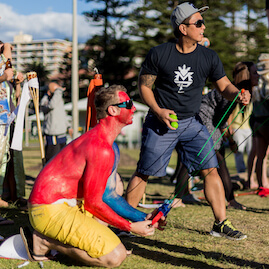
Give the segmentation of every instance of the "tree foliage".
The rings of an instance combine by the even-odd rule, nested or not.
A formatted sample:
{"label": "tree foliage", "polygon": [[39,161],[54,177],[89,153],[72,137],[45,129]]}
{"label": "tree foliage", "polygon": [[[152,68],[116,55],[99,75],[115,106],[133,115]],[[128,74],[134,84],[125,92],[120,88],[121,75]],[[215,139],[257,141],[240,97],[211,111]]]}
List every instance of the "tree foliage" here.
{"label": "tree foliage", "polygon": [[88,59],[94,62],[94,66],[103,74],[104,81],[110,84],[117,83],[123,84],[130,89],[133,83],[128,81],[128,73],[130,73],[132,66],[133,54],[131,50],[130,51],[131,44],[128,38],[125,38],[124,23],[128,17],[128,6],[135,1],[129,0],[86,0],[86,2],[97,3],[101,6],[93,10],[84,12],[84,14],[92,23],[103,26],[103,30],[102,34],[94,36],[92,39],[88,40],[87,44],[90,48],[88,52]]}
{"label": "tree foliage", "polygon": [[62,86],[66,88],[65,92],[64,93],[64,102],[66,103],[71,101],[71,82],[72,64],[72,56],[71,52],[66,52],[63,57],[63,59],[59,66],[59,74],[58,81]]}
{"label": "tree foliage", "polygon": [[39,85],[41,87],[46,85],[48,81],[48,77],[50,73],[46,68],[44,64],[36,59],[35,55],[32,56],[32,61],[31,63],[23,64],[23,72],[26,73],[34,70],[37,74]]}
{"label": "tree foliage", "polygon": [[[137,2],[137,7],[129,12],[125,12],[119,15],[122,6],[128,7],[132,1],[85,0],[88,2],[95,2],[101,4],[103,8],[93,10],[85,13],[92,22],[102,22],[104,32],[100,35],[94,37],[87,42],[93,46],[97,44],[103,49],[99,51],[92,51],[88,56],[93,58],[103,74],[107,78],[107,82],[112,82],[124,84],[124,79],[128,70],[132,68],[137,70],[133,74],[138,74],[141,62],[151,47],[166,42],[172,38],[173,36],[170,18],[172,11],[178,4],[185,1],[167,0],[145,0]],[[243,60],[250,60],[256,62],[259,54],[263,52],[269,52],[269,48],[266,25],[261,21],[265,16],[265,0],[259,0],[253,1],[233,0],[196,0],[191,2],[197,7],[208,5],[210,8],[203,14],[206,24],[205,36],[209,38],[211,44],[210,48],[216,51],[221,59],[228,77],[231,79],[232,69],[237,62]],[[123,31],[124,27],[121,28],[121,36],[117,34],[115,23],[115,18],[119,19],[116,26],[123,25],[124,21],[128,20],[129,24],[127,31]],[[135,62],[134,59],[140,59],[140,63]],[[134,84],[135,76],[130,83]]]}
{"label": "tree foliage", "polygon": [[[38,74],[37,75],[39,86],[39,91],[40,97],[41,99],[44,94],[44,89],[46,88],[45,85],[47,85],[49,80],[48,77],[50,74],[50,73],[46,68],[44,64],[38,60],[34,54],[31,57],[33,62],[25,64],[22,65],[23,69],[22,71],[25,75],[27,72],[34,71]],[[34,105],[32,99],[29,105],[29,113],[31,114],[35,113]]]}
{"label": "tree foliage", "polygon": [[133,47],[137,54],[143,56],[146,54],[151,47],[156,46],[162,43],[166,42],[173,37],[170,20],[170,16],[172,11],[177,4],[177,1],[173,0],[160,1],[156,0],[144,0],[144,4],[138,7],[130,16],[130,20],[132,21],[132,25],[130,28],[130,33],[133,38],[138,40],[133,43]]}
{"label": "tree foliage", "polygon": [[102,34],[104,50],[106,53],[107,47],[109,44],[109,35],[111,29],[113,33],[113,25],[117,25],[117,24],[121,23],[122,19],[126,19],[127,15],[123,12],[123,8],[128,6],[128,5],[134,1],[131,0],[86,0],[86,2],[95,3],[99,4],[99,8],[92,9],[91,11],[85,11],[83,14],[91,21],[98,25],[104,26],[103,27],[103,36]]}

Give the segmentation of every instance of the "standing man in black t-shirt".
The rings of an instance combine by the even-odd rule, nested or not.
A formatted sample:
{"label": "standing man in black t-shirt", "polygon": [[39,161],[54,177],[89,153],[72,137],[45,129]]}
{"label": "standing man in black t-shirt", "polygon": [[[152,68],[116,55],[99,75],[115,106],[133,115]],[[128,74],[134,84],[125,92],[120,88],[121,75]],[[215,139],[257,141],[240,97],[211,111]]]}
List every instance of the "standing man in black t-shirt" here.
{"label": "standing man in black t-shirt", "polygon": [[[225,195],[223,185],[217,171],[217,160],[214,154],[212,138],[207,142],[210,135],[197,116],[201,103],[202,91],[208,77],[225,98],[232,101],[239,91],[226,76],[221,62],[217,54],[212,50],[198,44],[203,38],[205,26],[201,13],[207,10],[207,6],[200,9],[195,8],[192,4],[186,2],[177,6],[171,16],[176,41],[163,44],[151,49],[142,65],[139,80],[139,87],[141,98],[151,108],[143,125],[142,143],[140,157],[137,168],[128,185],[126,199],[133,207],[137,206],[144,193],[147,182],[148,176],[164,176],[173,150],[177,147],[182,162],[191,174],[199,171],[200,176],[204,179],[204,190],[205,196],[212,209],[215,219],[211,235],[216,236],[224,236],[230,239],[240,240],[246,238],[244,234],[234,228],[226,217]],[[245,104],[249,103],[250,95],[247,91],[243,94],[239,94],[237,101]],[[177,121],[179,128],[173,128],[170,124]],[[176,115],[178,120],[170,118],[171,114]]]}

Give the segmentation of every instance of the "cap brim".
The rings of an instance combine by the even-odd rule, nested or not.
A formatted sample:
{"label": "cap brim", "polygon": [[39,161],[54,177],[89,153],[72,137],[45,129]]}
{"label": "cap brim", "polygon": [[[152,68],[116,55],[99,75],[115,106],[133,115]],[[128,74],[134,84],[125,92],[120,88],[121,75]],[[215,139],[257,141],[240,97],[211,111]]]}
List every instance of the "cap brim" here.
{"label": "cap brim", "polygon": [[204,12],[209,9],[209,7],[207,6],[205,6],[197,10],[201,13],[205,13]]}

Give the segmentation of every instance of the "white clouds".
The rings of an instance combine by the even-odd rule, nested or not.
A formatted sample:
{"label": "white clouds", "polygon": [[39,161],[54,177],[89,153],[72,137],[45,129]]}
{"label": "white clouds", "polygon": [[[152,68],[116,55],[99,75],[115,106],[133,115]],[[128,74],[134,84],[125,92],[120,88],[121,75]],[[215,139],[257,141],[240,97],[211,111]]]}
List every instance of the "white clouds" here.
{"label": "white clouds", "polygon": [[[67,38],[72,41],[72,13],[61,13],[50,11],[45,11],[41,14],[21,15],[15,12],[12,7],[5,4],[0,4],[0,34],[1,32],[0,39],[5,42],[9,42],[13,41],[13,37],[21,32],[32,35],[34,40],[57,38],[62,39]],[[84,42],[88,40],[91,36],[95,34],[99,31],[97,27],[91,26],[89,22],[86,21],[85,17],[81,15],[77,15],[77,28],[78,38],[79,42]]]}

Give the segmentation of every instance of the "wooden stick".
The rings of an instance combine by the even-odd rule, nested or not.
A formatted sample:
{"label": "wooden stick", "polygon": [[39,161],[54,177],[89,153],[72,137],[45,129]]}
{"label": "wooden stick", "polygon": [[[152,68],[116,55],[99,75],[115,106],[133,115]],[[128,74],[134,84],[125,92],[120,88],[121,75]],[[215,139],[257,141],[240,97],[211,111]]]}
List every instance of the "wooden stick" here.
{"label": "wooden stick", "polygon": [[43,139],[41,126],[39,112],[39,89],[31,87],[29,87],[30,92],[33,100],[36,116],[37,125],[39,141],[40,145],[41,157],[42,161],[42,165],[44,166],[46,162],[45,158],[44,143]]}
{"label": "wooden stick", "polygon": [[145,192],[144,194],[143,192],[142,203],[143,204],[145,204],[146,196]]}
{"label": "wooden stick", "polygon": [[258,190],[254,190],[256,191],[252,191],[241,193],[235,193],[234,195],[235,197],[247,195],[257,194],[258,192]]}

